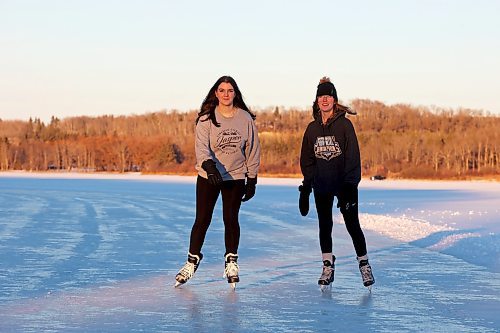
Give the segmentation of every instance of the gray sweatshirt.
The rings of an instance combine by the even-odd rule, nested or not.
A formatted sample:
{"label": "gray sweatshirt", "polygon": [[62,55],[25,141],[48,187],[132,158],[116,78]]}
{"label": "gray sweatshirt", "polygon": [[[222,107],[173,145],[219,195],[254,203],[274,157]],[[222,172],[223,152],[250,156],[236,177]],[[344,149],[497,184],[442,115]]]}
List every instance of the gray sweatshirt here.
{"label": "gray sweatshirt", "polygon": [[206,160],[210,159],[214,160],[223,180],[230,180],[245,179],[245,177],[253,178],[257,176],[258,170],[260,163],[260,145],[255,124],[249,113],[242,109],[238,109],[232,118],[225,118],[216,108],[215,115],[220,127],[216,127],[211,120],[204,120],[209,117],[201,117],[196,126],[196,134],[195,149],[197,162],[196,167],[198,173],[201,177],[208,178],[206,172],[201,168],[201,164]]}

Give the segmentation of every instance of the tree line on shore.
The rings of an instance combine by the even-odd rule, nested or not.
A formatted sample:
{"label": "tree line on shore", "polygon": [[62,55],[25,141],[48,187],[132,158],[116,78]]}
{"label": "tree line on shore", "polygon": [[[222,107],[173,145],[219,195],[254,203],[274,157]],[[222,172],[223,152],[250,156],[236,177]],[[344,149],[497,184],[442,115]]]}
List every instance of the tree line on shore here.
{"label": "tree line on shore", "polygon": [[[83,116],[60,119],[54,117],[46,124],[37,118],[28,121],[14,120],[0,120],[0,170],[55,171],[59,170],[87,172],[131,172],[185,174],[195,174],[194,131],[197,111],[181,112],[172,109],[140,115],[87,117]],[[363,176],[378,174],[392,178],[441,179],[464,179],[474,177],[499,177],[500,117],[469,109],[452,110],[439,108],[419,107],[403,104],[389,105],[376,101],[358,99],[352,101],[350,105],[359,115],[349,117],[354,124],[360,145]],[[274,107],[254,111],[262,149],[260,175],[300,176],[299,156],[303,132],[312,118],[312,110]]]}

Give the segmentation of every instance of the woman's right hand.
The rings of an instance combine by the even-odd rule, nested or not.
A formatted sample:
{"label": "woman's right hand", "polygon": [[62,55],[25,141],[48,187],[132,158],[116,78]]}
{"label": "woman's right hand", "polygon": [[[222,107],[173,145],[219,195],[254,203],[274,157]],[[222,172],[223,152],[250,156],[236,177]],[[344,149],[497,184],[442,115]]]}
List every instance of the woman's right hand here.
{"label": "woman's right hand", "polygon": [[300,195],[299,198],[299,210],[302,216],[306,216],[308,214],[309,208],[309,197],[312,190],[311,186],[300,185],[299,188]]}
{"label": "woman's right hand", "polygon": [[204,161],[201,166],[203,170],[207,172],[208,181],[211,185],[218,186],[223,182],[222,176],[221,175],[216,166],[216,164],[213,160],[209,159],[205,161]]}

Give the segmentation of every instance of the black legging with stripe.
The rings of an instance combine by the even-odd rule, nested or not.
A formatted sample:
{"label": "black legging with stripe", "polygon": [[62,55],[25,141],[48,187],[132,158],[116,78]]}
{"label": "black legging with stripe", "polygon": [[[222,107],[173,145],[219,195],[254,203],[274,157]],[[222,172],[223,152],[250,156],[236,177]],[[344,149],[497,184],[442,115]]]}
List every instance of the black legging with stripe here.
{"label": "black legging with stripe", "polygon": [[[332,245],[332,239],[333,219],[332,215],[334,199],[334,194],[319,194],[315,192],[314,193],[315,202],[319,221],[319,233],[320,245],[322,253],[332,253],[333,246]],[[347,212],[342,207],[340,210],[343,216],[347,230],[352,239],[356,254],[359,257],[366,255],[367,251],[365,238],[359,222],[358,209],[357,204],[355,207],[351,207]]]}
{"label": "black legging with stripe", "polygon": [[224,181],[220,187],[212,185],[204,178],[198,175],[196,186],[196,216],[194,224],[191,231],[189,252],[195,255],[199,255],[204,242],[207,231],[211,222],[213,213],[219,194],[222,195],[223,220],[225,228],[225,243],[226,253],[232,253],[237,254],[240,236],[240,229],[238,217],[241,204],[241,200],[245,187],[245,180],[236,180]]}

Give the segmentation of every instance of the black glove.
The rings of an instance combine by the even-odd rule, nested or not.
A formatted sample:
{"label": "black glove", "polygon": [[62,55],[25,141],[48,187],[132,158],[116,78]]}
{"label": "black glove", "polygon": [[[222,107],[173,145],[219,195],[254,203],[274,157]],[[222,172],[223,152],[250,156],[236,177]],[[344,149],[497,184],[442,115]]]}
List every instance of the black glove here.
{"label": "black glove", "polygon": [[299,210],[302,216],[306,216],[308,214],[309,208],[309,197],[312,190],[311,186],[305,185],[300,185],[299,188],[300,195],[299,198]]}
{"label": "black glove", "polygon": [[208,178],[208,182],[212,185],[217,186],[219,186],[223,181],[222,177],[216,166],[216,163],[211,159],[209,159],[204,161],[201,165],[202,169],[206,171],[207,173]]}
{"label": "black glove", "polygon": [[358,200],[358,190],[356,184],[348,183],[344,183],[341,187],[338,196],[338,200],[337,207],[340,208],[341,212],[347,212],[352,209],[357,208]]}
{"label": "black glove", "polygon": [[249,200],[254,196],[256,191],[257,177],[253,178],[247,178],[247,181],[245,187],[245,191],[241,201],[244,202],[248,201]]}

